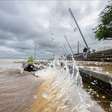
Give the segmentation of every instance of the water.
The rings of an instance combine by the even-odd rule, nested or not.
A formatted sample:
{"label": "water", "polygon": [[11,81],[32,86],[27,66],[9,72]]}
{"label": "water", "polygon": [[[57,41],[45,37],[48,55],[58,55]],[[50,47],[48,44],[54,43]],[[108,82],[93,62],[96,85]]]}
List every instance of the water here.
{"label": "water", "polygon": [[[79,73],[78,68],[75,63],[76,62],[68,63],[68,62],[64,60],[58,61],[60,60],[55,60],[51,63],[48,65],[50,66],[45,69],[40,71],[35,72],[38,77],[33,76],[31,73],[24,72],[26,73],[21,74],[19,69],[20,69],[21,64],[19,63],[14,63],[10,59],[10,64],[9,61],[5,60],[5,64],[3,60],[2,59],[3,67],[0,71],[0,112],[111,112],[112,103],[111,103],[109,98],[108,95],[104,94],[100,92],[100,94],[97,90],[93,90],[96,88],[92,88],[91,85],[82,83],[82,80]],[[60,62],[63,62],[62,66],[60,66]]]}
{"label": "water", "polygon": [[34,100],[33,95],[34,95],[37,88],[40,82],[37,78],[28,73],[26,73],[20,74],[20,71],[18,70],[6,69],[8,70],[4,70],[0,71],[0,112],[29,112],[30,106],[33,100]]}
{"label": "water", "polygon": [[[74,61],[71,66],[65,61],[63,60],[62,62],[64,66],[62,67],[61,68],[59,60],[54,60],[51,67],[50,67],[45,70],[41,71],[35,74],[38,75],[44,81],[39,88],[37,94],[37,100],[35,100],[32,106],[32,112],[104,112],[104,111],[100,106],[100,105],[92,100],[90,96],[83,88],[83,87],[80,75],[78,69]],[[72,68],[71,70],[69,69]]]}

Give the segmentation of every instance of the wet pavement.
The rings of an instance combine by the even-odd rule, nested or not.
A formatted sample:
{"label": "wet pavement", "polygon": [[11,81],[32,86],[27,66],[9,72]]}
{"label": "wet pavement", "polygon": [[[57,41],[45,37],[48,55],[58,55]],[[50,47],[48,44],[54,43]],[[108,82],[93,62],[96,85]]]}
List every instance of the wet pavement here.
{"label": "wet pavement", "polygon": [[77,64],[81,67],[95,71],[95,72],[104,73],[108,75],[112,75],[112,63],[106,62],[96,62],[92,61],[94,62],[90,61],[78,61]]}

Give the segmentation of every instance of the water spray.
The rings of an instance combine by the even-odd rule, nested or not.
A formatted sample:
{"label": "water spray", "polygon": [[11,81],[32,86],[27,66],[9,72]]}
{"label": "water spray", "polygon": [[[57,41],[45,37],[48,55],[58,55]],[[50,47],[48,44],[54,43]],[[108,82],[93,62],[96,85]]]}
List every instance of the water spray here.
{"label": "water spray", "polygon": [[[75,78],[76,83],[78,86],[82,86],[82,82],[81,77],[79,74],[80,74],[79,71],[79,69],[77,65],[76,64],[76,60],[75,62],[73,50],[70,43],[67,38],[67,36],[64,36],[65,40],[67,44],[70,49],[72,55],[72,59],[73,63],[72,70],[73,70],[71,78]],[[75,76],[74,77],[74,75],[75,75]]]}

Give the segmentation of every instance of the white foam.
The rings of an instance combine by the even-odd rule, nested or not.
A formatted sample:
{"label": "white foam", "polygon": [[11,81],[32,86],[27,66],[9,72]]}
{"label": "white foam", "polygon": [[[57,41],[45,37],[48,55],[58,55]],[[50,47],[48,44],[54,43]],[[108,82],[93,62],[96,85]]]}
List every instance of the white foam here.
{"label": "white foam", "polygon": [[[90,109],[96,107],[96,111],[98,108],[98,111],[103,112],[99,105],[94,103],[88,94],[82,87],[82,81],[79,73],[78,68],[75,64],[76,63],[72,63],[73,65],[72,64],[73,69],[73,73],[71,75],[69,72],[68,64],[65,60],[64,64],[66,69],[63,68],[65,67],[60,67],[59,60],[57,65],[57,62],[56,60],[52,62],[53,66],[53,69],[52,67],[48,67],[47,69],[37,72],[36,73],[39,77],[45,80],[47,80],[52,79],[52,83],[48,86],[50,86],[48,91],[42,94],[47,100],[48,97],[49,101],[51,98],[51,102],[50,100],[49,103],[52,102],[51,104],[58,104],[57,111],[55,112],[60,112],[60,108],[62,110],[63,108],[63,112],[91,112]],[[58,92],[55,94],[53,94],[56,90]],[[55,97],[53,96],[55,95]],[[50,93],[47,93],[48,92]]]}

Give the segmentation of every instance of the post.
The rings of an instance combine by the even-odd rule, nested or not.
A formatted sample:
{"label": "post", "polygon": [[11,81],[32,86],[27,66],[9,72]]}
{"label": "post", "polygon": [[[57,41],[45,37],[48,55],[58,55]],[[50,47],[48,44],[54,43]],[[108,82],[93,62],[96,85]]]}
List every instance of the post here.
{"label": "post", "polygon": [[73,53],[74,54],[71,46],[66,36],[64,36],[65,40],[67,43],[69,47],[72,54],[73,57]]}
{"label": "post", "polygon": [[34,40],[34,59],[36,59],[36,52],[37,48],[36,43]]}
{"label": "post", "polygon": [[84,42],[87,48],[88,49],[89,49],[88,45],[86,41],[82,32],[76,19],[74,16],[72,11],[70,7],[69,10],[70,14],[74,20],[77,27],[79,31]]}
{"label": "post", "polygon": [[79,54],[79,40],[77,43],[77,54]]}
{"label": "post", "polygon": [[67,51],[68,53],[66,46],[67,45],[63,45],[63,46],[65,50],[66,54],[68,54]]}

